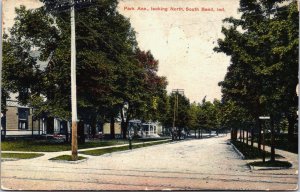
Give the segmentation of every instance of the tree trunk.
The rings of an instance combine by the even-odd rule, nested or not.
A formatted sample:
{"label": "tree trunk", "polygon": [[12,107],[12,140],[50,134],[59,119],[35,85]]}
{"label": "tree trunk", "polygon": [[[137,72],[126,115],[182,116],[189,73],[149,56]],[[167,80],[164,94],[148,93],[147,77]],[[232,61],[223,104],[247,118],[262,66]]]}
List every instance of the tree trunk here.
{"label": "tree trunk", "polygon": [[201,128],[200,133],[200,137],[202,140],[203,136],[203,128]]}
{"label": "tree trunk", "polygon": [[68,122],[66,122],[66,143],[69,143],[69,133],[68,126]]}
{"label": "tree trunk", "polygon": [[197,139],[197,129],[195,129],[195,139]]}
{"label": "tree trunk", "polygon": [[52,117],[47,117],[46,122],[46,129],[47,129],[46,133],[49,134],[54,134],[54,118]]}
{"label": "tree trunk", "polygon": [[96,118],[92,118],[90,126],[91,126],[91,132],[92,138],[95,138],[96,132],[96,125],[97,121],[96,123]]}
{"label": "tree trunk", "polygon": [[261,152],[261,136],[262,138],[261,132],[262,130],[261,123],[258,116],[257,115],[256,119],[255,119],[258,132],[258,136],[257,140],[258,146],[258,148]]}
{"label": "tree trunk", "polygon": [[1,128],[2,126],[1,134],[1,138],[4,142],[6,135],[6,110],[5,112],[4,110],[3,115],[1,118]]}
{"label": "tree trunk", "polygon": [[295,139],[294,138],[295,124],[297,120],[296,118],[292,116],[288,116],[287,118],[288,122],[288,138],[291,142]]}
{"label": "tree trunk", "polygon": [[127,122],[121,121],[121,125],[122,135],[123,139],[126,139],[127,137],[127,128],[126,123]]}
{"label": "tree trunk", "polygon": [[275,134],[274,123],[274,119],[272,115],[270,119],[271,133],[271,160],[270,158],[271,162],[273,162],[275,161]]}
{"label": "tree trunk", "polygon": [[242,129],[242,136],[243,140],[242,138],[243,143],[245,143],[245,133],[244,135],[245,131],[246,130]]}
{"label": "tree trunk", "polygon": [[240,127],[239,131],[240,129],[239,133],[239,137],[241,143],[242,141],[242,129]]}
{"label": "tree trunk", "polygon": [[246,133],[246,143],[248,146],[249,136],[249,132],[247,128]]}
{"label": "tree trunk", "polygon": [[251,145],[253,148],[254,138],[254,130],[255,129],[251,128]]}
{"label": "tree trunk", "polygon": [[78,143],[83,144],[85,143],[85,139],[84,128],[84,123],[83,121],[79,121],[77,125],[78,126],[77,131],[77,135],[79,136],[78,139]]}
{"label": "tree trunk", "polygon": [[115,139],[115,128],[114,123],[115,125],[115,119],[113,115],[111,115],[110,120],[110,137],[111,139]]}
{"label": "tree trunk", "polygon": [[232,140],[236,141],[237,139],[237,129],[236,128],[232,128],[231,131],[231,140]]}

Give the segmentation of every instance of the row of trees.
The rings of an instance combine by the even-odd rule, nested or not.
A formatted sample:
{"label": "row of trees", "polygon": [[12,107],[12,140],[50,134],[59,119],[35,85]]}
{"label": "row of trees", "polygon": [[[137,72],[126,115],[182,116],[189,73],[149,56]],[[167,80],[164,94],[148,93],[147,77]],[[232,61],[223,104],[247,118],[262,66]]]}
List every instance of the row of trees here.
{"label": "row of trees", "polygon": [[[236,19],[231,17],[224,20],[228,26],[222,28],[222,32],[226,38],[218,40],[218,46],[214,51],[222,52],[231,57],[231,62],[224,80],[218,84],[222,87],[222,103],[228,103],[234,106],[230,116],[228,116],[228,120],[234,127],[238,127],[240,122],[253,122],[258,132],[258,141],[259,147],[261,150],[261,137],[260,135],[262,127],[260,116],[270,116],[270,124],[273,141],[276,127],[280,126],[280,122],[288,120],[288,135],[292,140],[295,129],[295,125],[297,121],[298,99],[296,92],[296,88],[298,81],[298,40],[299,15],[296,1],[275,0],[271,1],[261,0],[240,0],[240,7],[241,19]],[[272,160],[274,160],[274,141],[272,144]]]}
{"label": "row of trees", "polygon": [[[166,78],[158,75],[158,62],[149,51],[140,50],[136,41],[135,32],[131,26],[130,21],[117,12],[117,0],[97,0],[92,7],[76,7],[77,90],[78,98],[78,116],[80,120],[91,125],[94,136],[97,122],[111,122],[111,137],[114,138],[114,123],[116,116],[122,119],[121,125],[123,136],[126,139],[127,127],[130,119],[136,119],[158,121],[168,128],[173,127],[174,119],[175,93],[168,95],[166,90],[167,82]],[[55,7],[59,1],[47,0],[40,0],[45,4],[40,9],[27,9],[23,6],[16,9],[15,23],[8,33],[4,35],[3,50],[3,70],[2,109],[5,114],[5,104],[11,93],[18,93],[17,98],[20,104],[34,107],[34,117],[47,119],[47,129],[53,129],[53,118],[59,118],[70,122],[71,114],[70,73],[70,19],[69,11],[55,12],[49,11]],[[197,130],[222,128],[222,121],[221,104],[217,99],[213,103],[203,100],[202,104],[191,103],[185,95],[178,95],[178,110],[175,114],[175,126],[181,129],[185,128]]]}
{"label": "row of trees", "polygon": [[[136,41],[135,33],[128,19],[117,12],[117,0],[97,0],[92,7],[76,7],[77,84],[78,104],[78,116],[80,120],[90,123],[94,135],[97,121],[111,121],[113,125],[114,119],[121,116],[123,137],[126,137],[127,122],[132,118],[137,118],[147,120],[157,120],[164,111],[163,105],[166,101],[166,89],[167,83],[166,78],[157,75],[158,67],[158,62],[152,55],[150,51],[145,52],[140,50]],[[70,70],[70,17],[69,12],[49,12],[60,1],[46,0],[41,1],[46,4],[40,8],[32,10],[22,6],[16,9],[15,25],[4,35],[3,50],[3,92],[2,104],[5,113],[5,102],[9,97],[10,93],[18,93],[17,99],[21,104],[30,106],[34,108],[34,116],[38,118],[47,117],[49,129],[54,117],[68,121],[71,117]],[[125,103],[129,106],[125,113],[123,107]],[[110,130],[113,134],[114,127]],[[126,114],[127,118],[122,115]]]}

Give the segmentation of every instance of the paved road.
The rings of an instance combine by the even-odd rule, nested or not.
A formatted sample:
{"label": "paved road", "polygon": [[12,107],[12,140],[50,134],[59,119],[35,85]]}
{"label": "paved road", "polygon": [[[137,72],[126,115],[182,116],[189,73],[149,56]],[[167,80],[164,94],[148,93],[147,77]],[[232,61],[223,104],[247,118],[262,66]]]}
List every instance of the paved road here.
{"label": "paved road", "polygon": [[291,169],[279,171],[252,171],[246,166],[246,162],[239,157],[233,149],[232,146],[227,144],[227,137],[218,137],[209,139],[195,140],[190,140],[159,145],[136,149],[131,151],[118,152],[96,157],[88,156],[89,160],[76,164],[48,161],[49,154],[42,157],[29,160],[8,161],[2,162],[2,189],[27,190],[88,190],[128,189],[135,190],[153,189],[162,190],[174,189],[197,190],[206,190],[210,189],[221,190],[240,190],[244,189],[253,190],[284,190],[297,188],[298,173],[295,169]]}

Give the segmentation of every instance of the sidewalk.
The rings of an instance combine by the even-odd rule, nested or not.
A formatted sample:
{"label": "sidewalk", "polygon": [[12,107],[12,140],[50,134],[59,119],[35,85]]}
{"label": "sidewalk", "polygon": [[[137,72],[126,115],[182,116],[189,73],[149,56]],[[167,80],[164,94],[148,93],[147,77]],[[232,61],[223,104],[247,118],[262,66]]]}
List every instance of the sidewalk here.
{"label": "sidewalk", "polygon": [[[69,150],[67,151],[49,152],[42,152],[18,151],[1,151],[1,153],[33,153],[44,154],[43,156],[35,158],[33,159],[40,160],[48,160],[48,159],[62,155],[71,155],[71,151]],[[112,148],[119,147],[127,146],[130,144],[122,144],[120,145],[114,145],[110,146],[96,147],[83,149],[79,149],[78,152],[93,150],[102,149]],[[146,142],[132,143],[133,147],[134,145],[138,145],[145,144],[154,143],[171,140],[172,139],[164,139],[166,140],[150,141]],[[90,157],[90,155],[80,154],[80,156],[89,157]]]}
{"label": "sidewalk", "polygon": [[[293,153],[291,152],[278,149],[275,148],[275,154],[276,154],[280,155],[284,157],[284,160],[288,161],[293,164],[292,168],[296,169],[297,171],[299,166],[298,163],[298,154]],[[271,152],[271,147],[266,145],[265,147],[265,151],[270,152]],[[258,148],[258,143],[254,142],[253,145],[253,146]],[[266,158],[266,162],[268,159],[269,158]],[[250,161],[253,162],[253,160]],[[245,141],[244,143],[246,143]]]}
{"label": "sidewalk", "polygon": [[28,160],[8,161],[4,162],[1,167],[1,180],[2,188],[13,190],[143,190],[147,189],[152,190],[248,190],[293,190],[297,189],[298,176],[294,169],[282,170],[275,172],[278,170],[266,170],[252,171],[246,165],[246,161],[240,159],[230,145],[227,144],[228,137],[214,137],[210,139],[201,139],[187,140],[183,142],[169,142],[164,144],[130,150],[97,156],[90,156],[87,160],[76,164],[57,161],[50,161],[45,157],[40,157],[45,159],[36,158]]}

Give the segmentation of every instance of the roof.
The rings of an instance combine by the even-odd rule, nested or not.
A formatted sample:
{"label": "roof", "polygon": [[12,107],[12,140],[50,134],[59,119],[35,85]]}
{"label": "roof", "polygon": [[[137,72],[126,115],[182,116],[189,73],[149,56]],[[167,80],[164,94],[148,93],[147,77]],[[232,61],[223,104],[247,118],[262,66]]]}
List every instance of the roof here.
{"label": "roof", "polygon": [[21,105],[17,102],[19,101],[13,100],[7,100],[6,103],[7,106],[10,107],[16,107],[29,108],[28,106]]}

